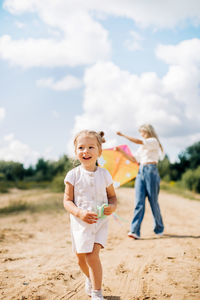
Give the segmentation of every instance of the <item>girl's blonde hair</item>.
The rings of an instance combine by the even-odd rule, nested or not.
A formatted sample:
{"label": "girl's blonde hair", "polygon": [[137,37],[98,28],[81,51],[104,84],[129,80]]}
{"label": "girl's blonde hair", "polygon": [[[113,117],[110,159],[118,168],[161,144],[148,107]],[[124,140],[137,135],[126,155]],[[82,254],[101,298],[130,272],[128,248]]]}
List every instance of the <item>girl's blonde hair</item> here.
{"label": "girl's blonde hair", "polygon": [[148,133],[149,137],[152,137],[156,138],[159,144],[161,151],[164,152],[164,150],[160,142],[155,130],[153,126],[149,124],[144,124],[139,127],[139,131],[144,131]]}
{"label": "girl's blonde hair", "polygon": [[104,134],[104,132],[102,131],[98,132],[90,130],[83,130],[76,134],[76,135],[74,139],[74,145],[76,150],[77,142],[77,140],[79,136],[83,135],[96,137],[97,141],[97,142],[99,149],[102,149],[102,143],[105,143]]}

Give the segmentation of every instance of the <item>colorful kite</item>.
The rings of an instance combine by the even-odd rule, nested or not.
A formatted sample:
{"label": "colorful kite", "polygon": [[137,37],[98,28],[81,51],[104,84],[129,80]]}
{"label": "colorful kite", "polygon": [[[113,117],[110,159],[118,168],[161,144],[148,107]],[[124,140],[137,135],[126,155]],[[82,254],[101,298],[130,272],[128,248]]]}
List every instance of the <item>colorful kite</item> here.
{"label": "colorful kite", "polygon": [[[121,152],[114,150],[114,148],[109,148],[111,149],[105,149],[102,151],[102,155],[99,160],[99,165],[109,171],[113,179],[114,185],[116,187],[118,187],[131,180],[137,176],[139,165],[128,160]],[[130,150],[128,146],[126,145],[120,145],[119,147],[127,153],[127,154],[132,155]]]}

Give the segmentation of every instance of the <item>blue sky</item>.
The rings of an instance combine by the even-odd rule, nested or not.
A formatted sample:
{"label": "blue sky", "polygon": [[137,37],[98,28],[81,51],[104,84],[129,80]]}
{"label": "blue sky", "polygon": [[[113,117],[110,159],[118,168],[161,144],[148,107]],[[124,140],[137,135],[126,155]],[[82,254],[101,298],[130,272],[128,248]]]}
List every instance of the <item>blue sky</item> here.
{"label": "blue sky", "polygon": [[[125,0],[122,7],[120,0],[98,1],[73,1],[61,0],[57,1],[37,0],[24,1],[18,0],[1,1],[0,15],[0,159],[20,161],[27,165],[35,163],[40,156],[49,159],[56,159],[65,153],[72,157],[73,153],[72,139],[77,131],[87,128],[105,131],[106,143],[105,148],[127,142],[114,134],[117,129],[133,136],[139,137],[137,129],[140,124],[147,123],[153,124],[167,153],[173,162],[178,154],[188,146],[200,140],[200,119],[199,115],[200,103],[199,95],[200,79],[200,2],[196,0],[170,1],[166,3],[157,0],[147,1]],[[137,149],[131,144],[132,152]]]}

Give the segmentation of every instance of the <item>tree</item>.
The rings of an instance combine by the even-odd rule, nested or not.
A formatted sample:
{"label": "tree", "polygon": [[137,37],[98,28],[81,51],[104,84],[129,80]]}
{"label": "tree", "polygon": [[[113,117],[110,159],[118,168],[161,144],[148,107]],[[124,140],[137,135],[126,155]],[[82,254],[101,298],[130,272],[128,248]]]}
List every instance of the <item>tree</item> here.
{"label": "tree", "polygon": [[193,170],[190,169],[185,172],[182,177],[182,182],[185,187],[195,192],[196,192],[200,193],[200,165],[197,169]]}
{"label": "tree", "polygon": [[64,155],[57,161],[46,161],[42,158],[39,159],[36,165],[34,179],[37,181],[52,181],[54,177],[58,175],[58,174],[64,176],[65,173],[70,170],[73,166],[73,164],[71,160],[65,155]]}
{"label": "tree", "polygon": [[166,154],[164,158],[162,161],[159,161],[158,166],[159,173],[161,178],[166,181],[170,181],[170,161],[168,156]]}
{"label": "tree", "polygon": [[200,167],[200,142],[198,142],[186,148],[186,150],[180,153],[178,157],[178,161],[173,164],[170,165],[170,174],[171,180],[177,181],[175,180],[180,180],[183,174],[188,170],[195,170],[199,165]]}
{"label": "tree", "polygon": [[0,173],[4,174],[5,181],[6,180],[14,181],[18,180],[22,180],[23,179],[25,174],[25,170],[22,164],[18,162],[8,161],[0,161]]}
{"label": "tree", "polygon": [[35,169],[35,174],[34,179],[37,181],[44,181],[52,179],[51,177],[50,170],[48,161],[46,161],[42,158],[40,158],[37,163]]}

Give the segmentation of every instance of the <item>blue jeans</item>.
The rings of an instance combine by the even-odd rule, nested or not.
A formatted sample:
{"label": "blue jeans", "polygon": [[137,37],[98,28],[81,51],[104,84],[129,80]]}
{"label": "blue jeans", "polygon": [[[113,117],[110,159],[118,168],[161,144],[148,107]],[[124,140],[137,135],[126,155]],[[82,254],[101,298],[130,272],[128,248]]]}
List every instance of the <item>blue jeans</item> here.
{"label": "blue jeans", "polygon": [[140,165],[138,174],[136,178],[135,187],[135,195],[136,193],[135,205],[134,216],[131,225],[131,232],[136,234],[140,237],[140,230],[145,211],[145,199],[147,195],[154,219],[154,232],[157,234],[164,232],[164,227],[161,214],[160,209],[158,202],[158,197],[160,186],[160,178],[156,164],[148,164],[146,165]]}

